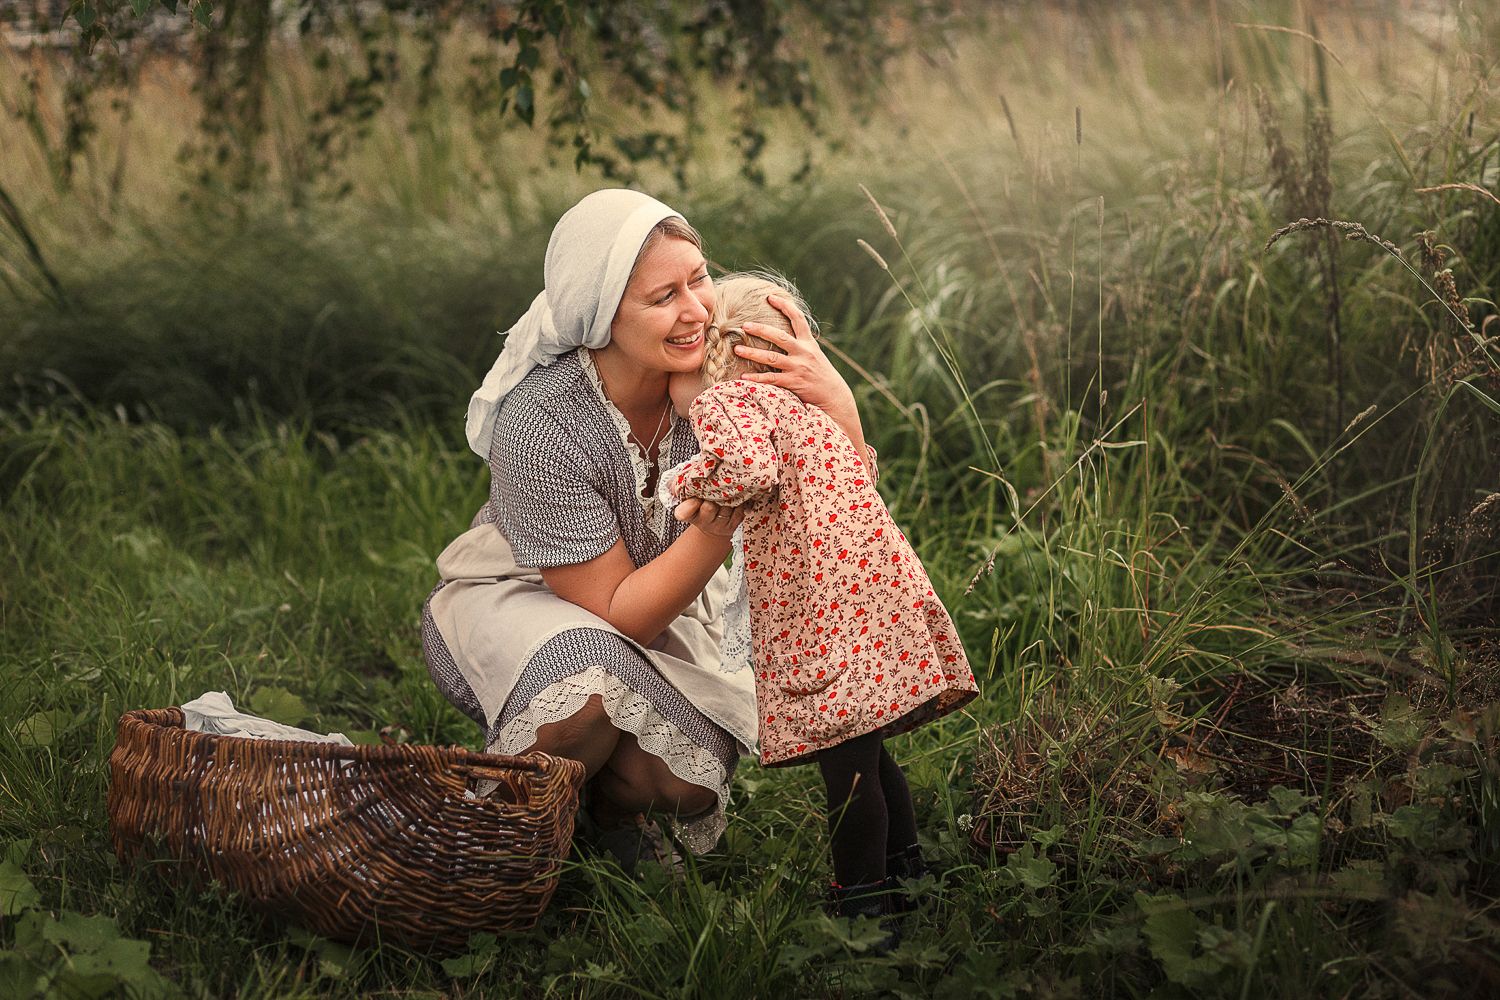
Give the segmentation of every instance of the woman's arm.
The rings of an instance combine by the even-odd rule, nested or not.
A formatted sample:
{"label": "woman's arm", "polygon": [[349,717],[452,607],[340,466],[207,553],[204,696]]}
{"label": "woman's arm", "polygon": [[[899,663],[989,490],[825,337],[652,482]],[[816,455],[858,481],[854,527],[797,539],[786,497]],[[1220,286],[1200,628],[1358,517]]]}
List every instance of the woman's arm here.
{"label": "woman's arm", "polygon": [[743,515],[729,508],[707,503],[677,506],[676,516],[691,526],[661,556],[637,570],[620,538],[616,517],[601,487],[587,473],[593,461],[555,412],[522,401],[506,403],[497,422],[491,458],[492,480],[500,501],[497,527],[510,543],[519,565],[538,567],[545,583],[557,595],[591,611],[643,645],[649,645],[693,602],[729,553],[732,534]]}
{"label": "woman's arm", "polygon": [[743,508],[722,508],[707,502],[686,501],[677,511],[691,526],[657,558],[637,569],[621,539],[602,555],[583,563],[541,569],[543,580],[555,594],[594,613],[637,642],[648,647],[695,600],[730,553],[732,534],[743,518]]}
{"label": "woman's arm", "polygon": [[786,353],[767,351],[740,345],[734,347],[738,357],[772,366],[776,371],[741,375],[746,380],[781,386],[795,393],[806,403],[819,407],[846,433],[867,470],[874,471],[872,457],[865,443],[857,405],[852,391],[813,337],[805,317],[791,302],[772,294],[767,300],[788,318],[793,331],[791,335],[776,327],[752,322],[743,324],[746,332],[770,342]]}
{"label": "woman's arm", "polygon": [[736,380],[706,388],[691,404],[690,415],[701,450],[668,483],[672,495],[685,499],[694,498],[737,507],[762,498],[776,487],[779,468],[774,421],[762,407],[766,391]]}

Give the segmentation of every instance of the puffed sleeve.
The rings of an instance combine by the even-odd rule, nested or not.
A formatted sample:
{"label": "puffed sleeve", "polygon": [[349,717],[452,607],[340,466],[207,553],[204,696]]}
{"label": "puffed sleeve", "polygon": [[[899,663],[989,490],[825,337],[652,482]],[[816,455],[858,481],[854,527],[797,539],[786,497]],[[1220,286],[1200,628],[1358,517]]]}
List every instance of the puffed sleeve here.
{"label": "puffed sleeve", "polygon": [[541,569],[590,561],[610,549],[619,538],[618,521],[599,480],[597,467],[586,450],[554,414],[528,400],[516,399],[514,407],[508,399],[497,420],[489,458],[500,531],[509,542],[520,565]]}
{"label": "puffed sleeve", "polygon": [[777,483],[778,455],[774,441],[774,423],[754,398],[752,383],[730,382],[706,388],[693,402],[689,415],[702,450],[676,476],[672,489],[680,499],[698,498],[725,505],[736,506],[765,496]]}

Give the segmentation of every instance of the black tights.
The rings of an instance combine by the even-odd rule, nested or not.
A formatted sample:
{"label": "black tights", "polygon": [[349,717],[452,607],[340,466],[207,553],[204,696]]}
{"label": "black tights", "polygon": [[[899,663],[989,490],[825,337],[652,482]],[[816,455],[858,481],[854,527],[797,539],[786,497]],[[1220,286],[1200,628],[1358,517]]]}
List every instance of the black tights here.
{"label": "black tights", "polygon": [[846,887],[880,881],[886,876],[886,856],[918,842],[914,809],[906,778],[876,732],[841,743],[815,755],[828,792],[828,811],[835,880]]}

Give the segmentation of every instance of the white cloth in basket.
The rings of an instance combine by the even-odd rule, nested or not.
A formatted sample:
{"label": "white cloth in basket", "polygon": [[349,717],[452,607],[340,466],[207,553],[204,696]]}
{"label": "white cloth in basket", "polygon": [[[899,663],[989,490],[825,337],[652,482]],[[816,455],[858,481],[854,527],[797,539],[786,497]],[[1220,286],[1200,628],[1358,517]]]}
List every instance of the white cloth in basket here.
{"label": "white cloth in basket", "polygon": [[180,706],[184,714],[184,725],[187,730],[226,736],[259,739],[286,740],[329,743],[341,746],[354,746],[343,733],[320,734],[239,712],[234,707],[226,692],[212,691]]}

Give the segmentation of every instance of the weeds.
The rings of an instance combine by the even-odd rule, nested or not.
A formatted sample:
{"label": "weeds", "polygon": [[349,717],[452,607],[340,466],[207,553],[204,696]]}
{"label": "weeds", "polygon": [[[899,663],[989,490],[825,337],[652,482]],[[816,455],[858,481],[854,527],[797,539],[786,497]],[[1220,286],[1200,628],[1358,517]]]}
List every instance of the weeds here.
{"label": "weeds", "polygon": [[[479,736],[427,680],[414,619],[438,553],[484,499],[485,475],[461,445],[459,404],[495,351],[492,334],[531,297],[548,223],[591,178],[466,180],[475,147],[417,139],[378,117],[345,201],[212,222],[188,207],[171,223],[144,216],[180,129],[168,116],[137,115],[118,203],[102,229],[91,192],[109,189],[116,161],[75,164],[78,206],[44,197],[25,156],[0,165],[17,214],[0,246],[0,627],[8,683],[0,688],[0,984],[20,995],[68,986],[198,995],[1027,996],[1479,995],[1495,989],[1493,907],[1500,857],[1495,600],[1500,538],[1493,465],[1499,393],[1491,321],[1496,270],[1493,144],[1449,122],[1493,103],[1475,56],[1496,28],[1471,12],[1430,49],[1403,48],[1377,73],[1358,21],[1226,32],[1177,12],[1066,15],[1051,9],[1002,16],[976,49],[892,84],[890,120],[797,184],[749,193],[704,149],[678,202],[725,266],[774,264],[803,288],[847,371],[882,466],[882,490],[952,612],[985,688],[974,709],[897,743],[942,880],[908,887],[921,904],[900,950],[871,958],[872,927],[830,921],[818,908],[826,851],[814,774],[741,767],[723,847],[677,880],[631,881],[597,858],[575,857],[550,911],[532,934],[459,942],[447,957],[345,947],[263,921],[213,892],[164,893],[148,871],[119,869],[108,850],[102,807],[112,722],[124,708],[177,704],[213,687],[290,720],[363,738],[396,724],[417,741],[471,743]],[[1282,107],[1310,106],[1300,154],[1281,133]],[[1184,45],[1148,46],[1140,38],[1170,29]],[[517,139],[515,164],[543,156]],[[1351,253],[1338,236],[1385,251]]]}

